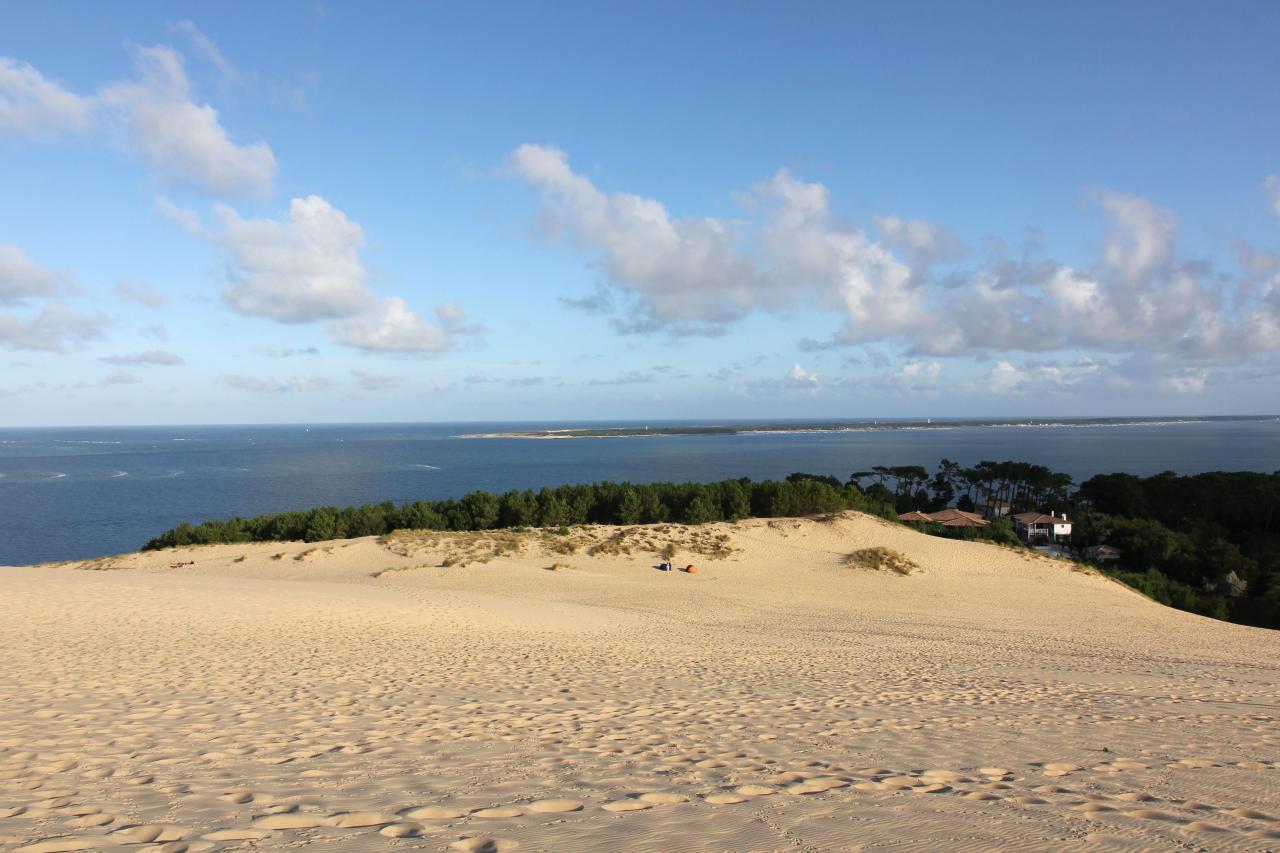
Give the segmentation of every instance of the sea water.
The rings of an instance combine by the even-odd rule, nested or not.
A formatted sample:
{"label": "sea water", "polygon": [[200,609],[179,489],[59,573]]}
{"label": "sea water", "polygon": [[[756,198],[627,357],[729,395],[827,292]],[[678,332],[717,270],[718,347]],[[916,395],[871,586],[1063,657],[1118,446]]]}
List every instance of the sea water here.
{"label": "sea water", "polygon": [[[943,457],[969,466],[981,460],[1018,460],[1044,465],[1082,480],[1094,474],[1117,471],[1146,475],[1168,470],[1186,474],[1215,470],[1280,471],[1280,421],[1269,419],[1101,426],[995,426],[843,432],[770,432],[730,435],[550,440],[458,437],[464,435],[564,426],[560,424],[429,424],[0,429],[0,566],[82,558],[137,549],[152,537],[179,523],[335,505],[456,497],[473,490],[503,491],[589,481],[709,481],[737,477],[780,478],[797,471],[845,477],[876,465],[922,465],[932,471]],[[573,426],[628,426],[614,422]],[[655,428],[679,422],[650,422]]]}

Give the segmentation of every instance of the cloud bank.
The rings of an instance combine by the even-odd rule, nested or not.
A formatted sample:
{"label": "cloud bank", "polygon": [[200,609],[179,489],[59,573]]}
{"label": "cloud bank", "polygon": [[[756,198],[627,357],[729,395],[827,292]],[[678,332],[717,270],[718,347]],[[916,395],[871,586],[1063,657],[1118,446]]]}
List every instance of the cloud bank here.
{"label": "cloud bank", "polygon": [[[1202,261],[1181,257],[1177,243],[1179,223],[1173,212],[1142,197],[1106,189],[1091,190],[1087,198],[1106,228],[1100,256],[1078,266],[1025,253],[1015,258],[1001,241],[993,239],[980,259],[943,224],[888,215],[873,218],[869,231],[835,220],[826,186],[800,180],[784,168],[743,194],[745,218],[674,217],[661,201],[628,193],[608,193],[571,167],[567,153],[554,147],[526,143],[508,157],[513,172],[541,193],[548,236],[568,241],[601,273],[596,294],[575,304],[606,315],[620,332],[663,330],[675,334],[721,334],[752,312],[785,312],[805,303],[836,310],[844,317],[830,342],[846,346],[892,342],[916,360],[906,364],[915,372],[885,379],[915,388],[937,383],[937,357],[988,357],[993,354],[1087,351],[1157,356],[1179,381],[1165,384],[1179,392],[1203,386],[1202,374],[1189,371],[1280,350],[1280,263],[1266,265],[1271,256],[1254,252],[1254,264],[1270,275],[1252,287],[1224,287],[1222,275]],[[1032,387],[1037,371],[997,374],[999,388]],[[1264,182],[1276,214],[1280,218],[1280,173]],[[831,345],[806,337],[801,349],[815,353]]]}

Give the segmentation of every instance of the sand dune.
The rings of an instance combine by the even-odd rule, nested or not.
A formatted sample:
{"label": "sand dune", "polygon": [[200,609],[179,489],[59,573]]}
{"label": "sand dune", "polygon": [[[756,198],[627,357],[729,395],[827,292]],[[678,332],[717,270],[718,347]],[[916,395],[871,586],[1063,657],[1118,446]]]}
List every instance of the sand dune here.
{"label": "sand dune", "polygon": [[[835,520],[780,520],[700,527],[583,528],[563,537],[538,532],[485,535],[410,534],[379,540],[221,546],[122,556],[75,565],[0,570],[0,847],[27,851],[332,849],[618,851],[1280,849],[1280,634],[1220,623],[1165,608],[1072,564],[993,546],[941,540],[853,513]],[[874,545],[897,549],[920,567],[908,577],[846,566],[845,555]],[[654,570],[668,541],[697,574]]]}

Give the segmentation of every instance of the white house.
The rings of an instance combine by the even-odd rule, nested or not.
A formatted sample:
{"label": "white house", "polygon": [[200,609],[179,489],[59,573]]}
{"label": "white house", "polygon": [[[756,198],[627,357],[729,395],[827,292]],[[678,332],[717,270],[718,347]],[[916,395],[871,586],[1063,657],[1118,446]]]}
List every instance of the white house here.
{"label": "white house", "polygon": [[1013,518],[1015,531],[1021,539],[1029,544],[1046,543],[1066,543],[1071,538],[1072,526],[1065,513],[1060,516],[1053,512],[1047,515],[1036,512],[1017,513]]}

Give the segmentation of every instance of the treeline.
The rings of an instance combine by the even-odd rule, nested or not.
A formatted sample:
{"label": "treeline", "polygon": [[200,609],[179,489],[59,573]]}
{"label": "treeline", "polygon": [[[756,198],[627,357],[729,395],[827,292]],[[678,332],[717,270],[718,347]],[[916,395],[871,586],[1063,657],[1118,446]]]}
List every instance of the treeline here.
{"label": "treeline", "polygon": [[952,505],[966,512],[993,505],[1007,506],[1012,511],[1061,509],[1069,505],[1072,477],[1044,466],[1025,462],[984,460],[969,468],[944,458],[932,476],[924,466],[875,466],[869,470],[854,472],[848,481],[865,487],[868,495],[892,501],[900,512],[935,510]]}
{"label": "treeline", "polygon": [[1083,553],[1092,545],[1107,544],[1121,550],[1113,575],[1162,603],[1222,619],[1280,629],[1280,472],[1269,474],[1246,472],[1218,472],[1187,476],[1166,472],[1145,478],[1127,474],[1101,474],[1082,483],[1073,500],[1077,508],[1072,545]]}
{"label": "treeline", "polygon": [[864,495],[856,485],[842,483],[833,477],[795,473],[783,481],[728,480],[712,483],[661,483],[641,484],[606,482],[519,491],[513,490],[499,495],[479,490],[454,499],[396,504],[392,502],[344,508],[329,507],[191,524],[185,522],[146,543],[144,550],[201,544],[271,541],[314,541],[386,534],[397,529],[464,531],[527,527],[557,528],[581,524],[625,525],[670,522],[693,524],[757,517],[789,517],[832,513],[853,509],[896,519],[894,505]]}

